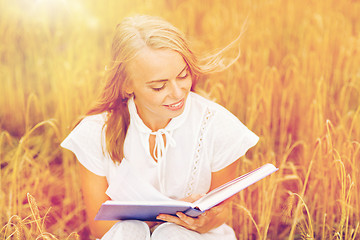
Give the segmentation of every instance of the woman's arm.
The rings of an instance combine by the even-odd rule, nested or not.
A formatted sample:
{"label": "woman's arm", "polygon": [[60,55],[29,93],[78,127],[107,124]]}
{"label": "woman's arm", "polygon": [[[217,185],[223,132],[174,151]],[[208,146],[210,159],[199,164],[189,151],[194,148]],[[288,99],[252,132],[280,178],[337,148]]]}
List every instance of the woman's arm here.
{"label": "woman's arm", "polygon": [[95,221],[94,219],[102,203],[110,199],[105,193],[106,189],[108,188],[108,184],[106,178],[95,174],[86,169],[85,167],[78,163],[81,183],[81,188],[85,205],[87,215],[87,219],[89,223],[91,232],[96,238],[100,238],[118,221]]}
{"label": "woman's arm", "polygon": [[[223,224],[228,218],[230,211],[230,204],[233,198],[230,198],[212,208],[207,211],[196,218],[190,217],[180,212],[176,214],[178,217],[162,214],[159,215],[158,218],[164,221],[171,222],[175,223],[189,229],[196,231],[200,233],[205,233]],[[237,177],[236,173],[239,160],[238,160],[221,170],[217,172],[212,173],[212,177],[210,191],[223,184]]]}

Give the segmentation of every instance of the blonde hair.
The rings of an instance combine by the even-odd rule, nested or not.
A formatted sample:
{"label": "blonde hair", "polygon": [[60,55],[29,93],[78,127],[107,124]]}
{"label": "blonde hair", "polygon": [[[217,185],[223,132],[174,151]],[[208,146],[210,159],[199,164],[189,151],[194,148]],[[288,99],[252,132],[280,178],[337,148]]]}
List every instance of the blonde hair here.
{"label": "blonde hair", "polygon": [[111,50],[111,62],[106,69],[104,86],[94,106],[88,111],[86,115],[92,115],[107,112],[107,119],[104,126],[105,130],[106,150],[114,162],[120,163],[124,156],[124,143],[130,120],[129,113],[127,107],[127,101],[130,97],[126,92],[124,87],[129,80],[126,70],[127,63],[137,56],[140,50],[146,46],[155,49],[170,49],[176,51],[181,55],[188,66],[192,77],[193,82],[191,90],[193,91],[199,78],[206,74],[222,71],[228,67],[238,59],[239,55],[229,63],[225,65],[222,56],[223,52],[233,47],[238,41],[240,36],[234,41],[221,51],[215,54],[201,60],[202,65],[191,50],[187,41],[183,34],[176,28],[166,21],[158,17],[142,15],[132,17],[125,18],[116,28]]}

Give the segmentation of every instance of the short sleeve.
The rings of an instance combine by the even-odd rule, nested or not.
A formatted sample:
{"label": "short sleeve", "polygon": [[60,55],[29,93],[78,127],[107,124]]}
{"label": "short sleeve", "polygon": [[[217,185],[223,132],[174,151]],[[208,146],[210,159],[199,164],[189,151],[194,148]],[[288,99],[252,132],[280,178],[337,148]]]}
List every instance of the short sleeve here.
{"label": "short sleeve", "polygon": [[212,147],[212,162],[211,164],[212,172],[218,171],[224,168],[234,162],[242,156],[244,156],[248,149],[254,146],[260,138],[247,128],[240,120],[227,110],[221,106],[216,112],[213,120],[210,127],[211,132],[209,133],[212,140],[211,149]]}
{"label": "short sleeve", "polygon": [[104,141],[103,127],[104,123],[103,115],[92,115],[84,118],[73,130],[65,139],[60,146],[71,151],[75,154],[79,162],[86,168],[90,171],[97,175],[101,176],[105,176],[105,158],[103,149]]}

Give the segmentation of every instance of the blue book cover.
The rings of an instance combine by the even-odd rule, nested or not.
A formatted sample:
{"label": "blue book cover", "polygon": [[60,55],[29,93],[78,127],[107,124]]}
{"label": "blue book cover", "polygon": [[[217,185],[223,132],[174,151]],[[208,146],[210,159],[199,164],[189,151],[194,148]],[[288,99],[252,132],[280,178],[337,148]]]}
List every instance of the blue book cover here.
{"label": "blue book cover", "polygon": [[96,220],[132,220],[155,221],[160,221],[155,218],[161,213],[173,215],[180,211],[185,213],[189,210],[189,214],[193,215],[194,217],[200,215],[203,211],[193,209],[192,203],[180,201],[171,201],[161,202],[163,201],[156,202],[134,201],[129,202],[113,201],[110,200],[103,203],[95,219]]}

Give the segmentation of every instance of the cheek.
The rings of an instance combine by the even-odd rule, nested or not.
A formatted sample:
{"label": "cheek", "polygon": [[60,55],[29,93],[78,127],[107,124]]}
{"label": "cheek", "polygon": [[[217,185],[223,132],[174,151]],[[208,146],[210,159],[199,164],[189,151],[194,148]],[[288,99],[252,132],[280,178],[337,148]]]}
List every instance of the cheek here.
{"label": "cheek", "polygon": [[162,105],[167,95],[165,91],[163,93],[162,91],[156,92],[152,91],[148,93],[146,99],[144,99],[146,103],[146,104],[151,105]]}
{"label": "cheek", "polygon": [[193,83],[192,78],[187,78],[189,79],[184,80],[183,84],[183,88],[187,90],[190,90],[192,86]]}
{"label": "cheek", "polygon": [[188,85],[188,90],[190,91],[191,90],[193,86],[193,82],[192,79],[190,79]]}

